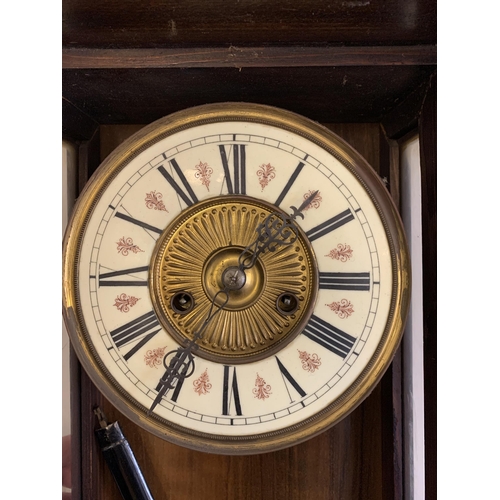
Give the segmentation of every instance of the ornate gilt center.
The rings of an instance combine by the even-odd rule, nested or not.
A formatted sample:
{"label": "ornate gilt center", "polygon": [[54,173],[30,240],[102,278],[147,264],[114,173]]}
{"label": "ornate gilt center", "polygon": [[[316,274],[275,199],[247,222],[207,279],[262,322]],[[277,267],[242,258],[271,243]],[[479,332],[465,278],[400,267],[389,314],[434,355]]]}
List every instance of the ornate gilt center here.
{"label": "ornate gilt center", "polygon": [[[151,294],[155,310],[162,324],[181,345],[202,327],[211,310],[220,310],[208,324],[198,344],[196,355],[220,362],[243,363],[268,356],[280,349],[300,332],[311,315],[317,291],[317,270],[314,255],[305,235],[300,230],[298,238],[291,246],[279,246],[273,251],[268,250],[259,255],[254,265],[243,272],[238,269],[240,255],[257,237],[256,228],[268,215],[279,210],[270,204],[244,196],[214,198],[192,206],[180,214],[161,235],[153,255],[149,281]],[[279,308],[284,294],[292,297],[298,304],[291,314]],[[175,306],[177,298],[189,297],[192,302],[185,312]],[[225,294],[218,293],[226,287],[229,298],[224,308],[220,309],[226,299]]]}

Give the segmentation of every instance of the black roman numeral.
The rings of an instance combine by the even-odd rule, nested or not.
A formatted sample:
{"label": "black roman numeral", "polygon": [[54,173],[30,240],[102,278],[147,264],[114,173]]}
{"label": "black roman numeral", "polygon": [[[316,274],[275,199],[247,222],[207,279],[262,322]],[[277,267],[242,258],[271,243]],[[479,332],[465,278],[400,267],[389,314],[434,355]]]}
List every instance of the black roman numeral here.
{"label": "black roman numeral", "polygon": [[126,214],[120,212],[116,212],[115,215],[118,218],[124,220],[133,224],[141,227],[144,229],[152,231],[158,234],[160,234],[164,231],[161,229],[156,227],[139,220],[132,217]]}
{"label": "black roman numeral", "polygon": [[353,347],[356,338],[346,333],[314,315],[313,315],[305,328],[303,333],[309,338],[320,345],[343,358],[345,358]]}
{"label": "black roman numeral", "polygon": [[231,398],[234,402],[235,409],[237,415],[242,415],[241,405],[240,400],[238,387],[236,374],[236,370],[234,367],[233,375],[231,384],[229,381],[230,375],[230,366],[224,366],[223,391],[222,414],[225,415],[230,415]]}
{"label": "black roman numeral", "polygon": [[110,334],[116,346],[120,348],[129,343],[142,336],[145,336],[134,347],[123,356],[125,360],[127,360],[138,351],[161,330],[159,323],[153,310],[149,312],[110,332]]}
{"label": "black roman numeral", "polygon": [[[306,393],[292,376],[286,368],[282,363],[276,355],[276,360],[278,364],[279,369],[283,376],[291,385],[297,392],[301,397],[306,396]],[[292,397],[288,389],[288,387],[285,383],[291,403],[293,401]]]}
{"label": "black roman numeral", "polygon": [[184,187],[184,189],[179,185],[163,166],[158,167],[158,170],[182,199],[188,207],[198,202],[198,199],[180,167],[174,158],[168,161],[171,164]]}
{"label": "black roman numeral", "polygon": [[122,276],[127,276],[134,277],[130,275],[142,272],[148,272],[150,266],[143,266],[139,267],[103,273],[99,273],[99,286],[127,286],[125,287],[134,286],[148,286],[147,276],[143,279],[136,278],[128,280],[113,280],[109,278],[112,278]]}
{"label": "black roman numeral", "polygon": [[366,291],[370,291],[370,273],[368,272],[353,273],[339,272],[319,272],[319,288],[323,289],[336,290]]}
{"label": "black roman numeral", "polygon": [[340,227],[354,219],[354,216],[350,210],[348,209],[326,221],[310,230],[305,233],[311,242],[319,238]]}
{"label": "black roman numeral", "polygon": [[233,176],[231,173],[229,163],[229,156],[226,151],[226,146],[219,144],[219,148],[229,194],[246,194],[246,146],[236,144],[229,146],[231,152],[232,149],[233,167]]}
{"label": "black roman numeral", "polygon": [[304,166],[304,163],[300,162],[295,169],[292,175],[285,186],[281,193],[274,204],[279,207],[284,198],[287,194],[291,188],[301,171]]}

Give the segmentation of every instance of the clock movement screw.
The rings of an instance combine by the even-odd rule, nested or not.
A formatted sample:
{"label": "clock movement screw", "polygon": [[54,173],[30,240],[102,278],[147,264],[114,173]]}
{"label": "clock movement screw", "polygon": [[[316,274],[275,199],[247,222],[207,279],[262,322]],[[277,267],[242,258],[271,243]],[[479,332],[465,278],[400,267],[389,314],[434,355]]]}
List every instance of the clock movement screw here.
{"label": "clock movement screw", "polygon": [[182,291],[184,292],[179,292],[173,295],[171,299],[171,305],[173,310],[177,313],[181,314],[185,314],[189,312],[193,309],[194,305],[194,299],[190,293]]}
{"label": "clock movement screw", "polygon": [[276,302],[276,306],[279,312],[285,315],[292,315],[298,308],[298,300],[296,296],[291,293],[287,292],[280,294]]}
{"label": "clock movement screw", "polygon": [[238,266],[233,266],[226,268],[222,275],[222,281],[224,286],[231,290],[238,290],[242,288],[245,284],[246,280],[246,276],[244,271],[238,268]]}

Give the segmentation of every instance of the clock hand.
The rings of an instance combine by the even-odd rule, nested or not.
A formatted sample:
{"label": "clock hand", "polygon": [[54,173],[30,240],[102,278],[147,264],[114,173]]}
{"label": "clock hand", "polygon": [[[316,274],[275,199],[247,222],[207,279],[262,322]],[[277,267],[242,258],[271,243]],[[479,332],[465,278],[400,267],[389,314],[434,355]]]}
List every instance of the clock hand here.
{"label": "clock hand", "polygon": [[[305,218],[302,212],[314,199],[319,191],[315,191],[298,208],[291,206],[293,213],[288,217],[284,217],[278,212],[271,213],[266,218],[256,229],[258,235],[256,239],[241,252],[238,261],[239,265],[225,270],[222,277],[224,288],[214,295],[208,315],[201,327],[188,342],[186,346],[170,352],[164,356],[163,363],[166,369],[158,384],[159,389],[156,397],[147,413],[149,417],[155,408],[169,389],[174,389],[178,382],[187,378],[193,374],[195,367],[194,357],[192,352],[198,348],[197,342],[202,336],[208,325],[217,314],[224,309],[229,299],[229,291],[242,288],[246,279],[244,271],[250,269],[255,263],[258,256],[266,250],[273,252],[280,245],[289,245],[295,242],[298,236],[298,229],[295,223],[297,217]],[[217,297],[222,294],[226,296],[224,302],[220,306],[216,304]],[[167,358],[171,358],[167,365]]]}
{"label": "clock hand", "polygon": [[307,198],[305,200],[300,206],[297,210],[294,206],[289,207],[295,212],[290,216],[295,220],[299,215],[303,220],[304,216],[301,212],[310,205],[314,200],[316,196],[319,192],[319,190],[317,190],[314,192]]}
{"label": "clock hand", "polygon": [[255,263],[259,255],[267,250],[273,252],[278,246],[283,245],[287,246],[293,244],[297,239],[299,232],[295,220],[299,217],[304,218],[303,210],[309,206],[319,192],[318,190],[314,192],[302,203],[298,209],[294,206],[289,207],[294,211],[287,217],[283,217],[283,215],[277,212],[273,212],[267,216],[263,222],[255,229],[258,235],[254,241],[244,249],[238,260],[239,264],[238,268],[243,271],[252,267]]}
{"label": "clock hand", "polygon": [[[224,309],[229,299],[227,287],[216,293],[212,301],[209,312],[204,322],[200,328],[187,343],[186,347],[179,347],[177,350],[171,351],[164,356],[163,363],[166,369],[165,373],[160,379],[158,393],[147,413],[149,417],[152,412],[169,389],[174,389],[179,381],[189,377],[193,374],[195,367],[195,361],[192,352],[198,348],[197,342],[202,336],[208,325],[217,314]],[[225,300],[221,305],[215,304],[219,295],[225,295]],[[167,357],[173,356],[167,364]]]}

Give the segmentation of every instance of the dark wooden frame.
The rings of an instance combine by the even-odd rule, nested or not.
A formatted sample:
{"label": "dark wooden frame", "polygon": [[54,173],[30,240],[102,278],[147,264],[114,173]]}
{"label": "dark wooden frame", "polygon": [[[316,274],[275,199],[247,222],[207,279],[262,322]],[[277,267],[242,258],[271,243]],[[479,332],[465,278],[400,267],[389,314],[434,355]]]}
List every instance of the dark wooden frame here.
{"label": "dark wooden frame", "polygon": [[[431,35],[415,43],[403,37],[400,44],[333,45],[329,44],[220,45],[197,41],[198,34],[182,46],[150,46],[146,43],[135,44],[124,41],[103,46],[93,34],[87,47],[77,36],[73,45],[70,39],[77,32],[65,26],[63,53],[63,137],[75,143],[79,150],[79,184],[80,190],[109,150],[137,127],[169,113],[192,105],[225,100],[249,100],[286,108],[322,122],[344,138],[363,154],[387,181],[392,195],[399,202],[399,143],[409,134],[418,132],[420,136],[422,175],[424,274],[424,321],[426,437],[426,498],[436,498],[436,240],[436,49]],[[206,496],[210,499],[210,474],[226,482],[216,490],[220,498],[305,498],[308,493],[318,498],[404,499],[403,415],[404,403],[402,387],[404,360],[399,350],[391,367],[373,393],[356,411],[327,433],[304,444],[279,452],[251,457],[212,457],[162,443],[140,431],[105,400],[82,370],[75,355],[71,354],[73,461],[73,493],[75,499],[119,499],[118,493],[92,436],[96,423],[91,409],[98,403],[112,419],[120,421],[152,488],[164,487],[161,491],[153,490],[156,498],[193,498],[200,493],[196,488],[196,474]],[[172,478],[167,481],[150,474],[158,469],[158,464],[152,463],[152,457],[165,459],[164,473]],[[182,478],[195,484],[187,487],[178,484]],[[77,3],[70,1],[68,13]],[[120,40],[119,32],[114,32],[115,39]]]}

